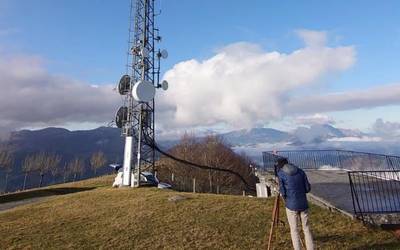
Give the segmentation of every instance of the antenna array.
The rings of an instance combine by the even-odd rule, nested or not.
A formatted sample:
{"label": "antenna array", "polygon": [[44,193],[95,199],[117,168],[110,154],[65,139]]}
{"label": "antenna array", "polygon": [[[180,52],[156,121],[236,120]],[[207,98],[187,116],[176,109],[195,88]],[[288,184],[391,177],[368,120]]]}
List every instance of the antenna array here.
{"label": "antenna array", "polygon": [[[159,31],[155,26],[155,0],[131,0],[131,9],[128,47],[127,72],[121,79],[119,83],[118,90],[120,95],[124,96],[124,106],[120,107],[116,116],[116,124],[120,128],[125,139],[125,144],[123,170],[123,186],[139,187],[140,183],[140,175],[141,169],[146,168],[154,172],[155,153],[154,149],[151,145],[155,143],[155,103],[154,98],[156,89],[160,88],[167,89],[168,83],[165,81],[160,85],[160,62],[161,58],[166,58],[168,54],[165,50],[161,51],[156,48],[156,44],[161,41]],[[136,159],[132,159],[132,155],[136,155]]]}

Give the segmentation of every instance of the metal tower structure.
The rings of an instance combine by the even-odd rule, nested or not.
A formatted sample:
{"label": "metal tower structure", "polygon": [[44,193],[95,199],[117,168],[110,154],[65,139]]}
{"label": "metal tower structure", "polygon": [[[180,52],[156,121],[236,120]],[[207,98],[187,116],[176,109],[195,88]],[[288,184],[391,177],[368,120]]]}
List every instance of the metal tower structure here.
{"label": "metal tower structure", "polygon": [[[168,56],[167,52],[156,49],[156,44],[161,41],[158,30],[155,25],[155,0],[131,0],[130,13],[130,21],[127,62],[127,70],[126,75],[122,76],[118,88],[119,92],[124,98],[124,105],[118,111],[116,117],[116,123],[118,127],[122,129],[122,134],[125,138],[124,160],[123,167],[123,186],[139,187],[140,183],[140,171],[145,168],[154,171],[155,153],[153,146],[155,137],[155,103],[154,98],[156,89],[160,88],[167,89],[168,83],[165,81],[160,85],[160,59]],[[137,159],[132,159],[135,154]]]}

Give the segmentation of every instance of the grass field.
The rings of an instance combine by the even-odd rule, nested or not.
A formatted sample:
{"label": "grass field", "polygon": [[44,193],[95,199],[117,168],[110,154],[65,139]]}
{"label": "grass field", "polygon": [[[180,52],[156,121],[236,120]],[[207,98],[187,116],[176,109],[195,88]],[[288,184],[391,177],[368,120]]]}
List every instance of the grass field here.
{"label": "grass field", "polygon": [[[0,249],[265,249],[265,237],[270,226],[270,222],[273,199],[260,199],[248,197],[204,194],[179,193],[172,191],[150,188],[128,189],[111,189],[112,175],[70,184],[59,185],[39,190],[35,190],[0,197],[0,203],[36,197],[42,197],[41,201],[0,212]],[[317,249],[400,249],[400,242],[389,232],[367,228],[360,223],[336,213],[312,206],[310,211],[311,225]],[[291,249],[291,243],[287,224],[280,229],[278,243],[275,249]],[[173,203],[167,199],[178,194],[189,199]],[[281,218],[286,222],[286,218],[282,210]]]}

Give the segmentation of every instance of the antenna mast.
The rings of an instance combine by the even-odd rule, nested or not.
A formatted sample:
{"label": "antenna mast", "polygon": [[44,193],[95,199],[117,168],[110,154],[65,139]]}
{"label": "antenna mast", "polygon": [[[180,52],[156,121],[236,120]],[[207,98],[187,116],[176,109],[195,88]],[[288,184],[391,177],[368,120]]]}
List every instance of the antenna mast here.
{"label": "antenna mast", "polygon": [[[119,83],[118,89],[120,94],[124,96],[124,105],[118,111],[116,117],[116,123],[118,127],[122,129],[122,134],[125,138],[124,160],[123,167],[123,186],[139,187],[140,183],[140,172],[145,168],[154,172],[155,154],[154,148],[148,145],[154,144],[155,136],[155,103],[154,98],[156,89],[160,88],[167,89],[168,83],[165,81],[160,85],[160,58],[166,58],[168,54],[165,50],[161,51],[155,48],[157,42],[161,41],[158,30],[155,26],[155,0],[131,0],[130,21],[127,62],[127,74],[122,77]],[[132,159],[135,154],[137,159]]]}

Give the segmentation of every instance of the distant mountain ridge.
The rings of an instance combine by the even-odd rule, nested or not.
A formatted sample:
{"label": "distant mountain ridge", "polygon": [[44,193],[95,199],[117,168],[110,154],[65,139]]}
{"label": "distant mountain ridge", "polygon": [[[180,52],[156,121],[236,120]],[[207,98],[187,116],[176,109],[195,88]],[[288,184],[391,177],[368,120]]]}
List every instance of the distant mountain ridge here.
{"label": "distant mountain ridge", "polygon": [[270,143],[274,143],[290,139],[291,135],[289,133],[274,129],[268,128],[253,128],[249,130],[244,129],[221,134],[221,135],[227,142],[233,145],[238,145],[249,144],[269,142]]}
{"label": "distant mountain ridge", "polygon": [[81,156],[101,150],[108,154],[110,156],[114,155],[123,149],[121,144],[123,140],[118,129],[112,128],[101,127],[91,130],[70,131],[62,128],[51,128],[53,127],[39,130],[24,130],[13,133],[8,141],[12,148],[28,153],[43,152],[41,151],[58,153],[70,156]]}
{"label": "distant mountain ridge", "polygon": [[[16,188],[21,182],[23,177],[21,169],[23,161],[27,155],[40,152],[52,152],[62,156],[61,167],[75,157],[79,157],[85,159],[86,163],[85,177],[89,177],[93,174],[89,167],[89,158],[94,152],[101,151],[105,154],[109,162],[117,162],[121,163],[123,159],[124,139],[117,128],[101,127],[95,129],[89,130],[70,131],[63,128],[55,128],[51,127],[38,130],[23,130],[12,133],[8,141],[1,143],[8,143],[15,151],[15,166],[12,174],[17,177],[12,180],[10,184]],[[246,130],[243,129],[221,134],[219,135],[234,148],[238,148],[246,152],[248,148],[254,150],[253,155],[259,155],[261,151],[268,149],[269,145],[281,145],[278,147],[306,148],[330,147],[329,140],[337,138],[356,137],[360,138],[365,135],[358,131],[338,129],[330,125],[313,125],[309,127],[300,127],[291,132],[287,132],[270,128],[254,128]],[[158,142],[162,148],[167,149],[178,143],[180,138],[176,138],[176,140],[159,140]],[[111,168],[105,167],[98,172],[109,172]],[[1,188],[3,179],[1,170],[0,173],[0,190]],[[27,182],[33,185],[36,181],[34,177]],[[47,184],[50,184],[52,180],[47,179]]]}
{"label": "distant mountain ridge", "polygon": [[[64,172],[64,166],[73,158],[78,157],[85,160],[85,172],[82,177],[89,177],[93,176],[93,172],[90,168],[89,159],[94,152],[103,151],[109,162],[121,161],[123,150],[123,137],[121,137],[119,129],[102,127],[93,130],[71,131],[61,128],[50,128],[37,130],[24,130],[13,132],[8,140],[4,142],[13,150],[15,159],[8,190],[14,190],[20,188],[24,178],[22,170],[23,162],[26,156],[36,153],[43,152],[47,152],[54,153],[62,157],[59,167],[60,172]],[[55,177],[46,176],[44,180],[44,185],[62,181],[64,176],[61,173]],[[39,174],[32,173],[27,182],[27,187],[35,187],[38,182]],[[110,172],[110,168],[106,166],[99,170],[98,173]],[[0,191],[3,187],[4,179],[0,171]]]}
{"label": "distant mountain ridge", "polygon": [[358,137],[366,136],[359,131],[347,129],[340,129],[327,124],[316,124],[308,127],[300,126],[291,132],[287,132],[270,128],[254,128],[247,130],[245,129],[233,131],[226,133],[220,134],[227,142],[234,146],[243,145],[248,145],[264,143],[281,143],[285,142],[291,145],[295,145],[316,144],[321,143],[333,138]]}
{"label": "distant mountain ridge", "polygon": [[[6,143],[10,144],[17,152],[32,153],[46,151],[58,153],[71,157],[76,156],[86,156],[100,150],[106,153],[111,159],[116,160],[120,159],[123,152],[124,140],[120,133],[120,128],[101,127],[90,130],[82,130],[72,131],[62,128],[49,127],[44,129],[36,130],[23,130],[14,132]],[[242,145],[248,145],[264,143],[279,143],[284,142],[289,144],[298,145],[313,143],[320,143],[332,138],[342,138],[350,136],[355,137],[361,137],[365,135],[357,131],[336,128],[330,125],[313,125],[309,127],[300,127],[292,132],[287,132],[270,128],[255,128],[238,130],[220,134],[226,142],[233,146]],[[159,143],[165,148],[169,148],[178,142],[180,138],[176,138],[176,140],[159,140]]]}

